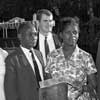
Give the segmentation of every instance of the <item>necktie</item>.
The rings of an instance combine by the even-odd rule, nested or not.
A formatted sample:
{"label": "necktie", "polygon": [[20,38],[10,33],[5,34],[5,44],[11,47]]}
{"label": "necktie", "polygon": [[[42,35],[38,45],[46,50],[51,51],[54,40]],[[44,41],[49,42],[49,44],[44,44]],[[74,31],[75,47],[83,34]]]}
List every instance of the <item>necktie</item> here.
{"label": "necktie", "polygon": [[38,66],[33,53],[32,50],[30,50],[33,62],[35,71],[36,78],[38,82],[42,80],[41,79],[39,71]]}
{"label": "necktie", "polygon": [[47,55],[49,52],[49,46],[47,42],[47,37],[45,35],[45,43],[44,41],[45,45],[45,53],[47,59]]}

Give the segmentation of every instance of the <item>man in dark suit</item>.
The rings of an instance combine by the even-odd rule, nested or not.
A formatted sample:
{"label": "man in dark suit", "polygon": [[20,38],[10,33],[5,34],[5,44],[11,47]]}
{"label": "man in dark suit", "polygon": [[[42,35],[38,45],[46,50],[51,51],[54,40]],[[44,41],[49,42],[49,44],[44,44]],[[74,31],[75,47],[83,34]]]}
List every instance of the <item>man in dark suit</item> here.
{"label": "man in dark suit", "polygon": [[[44,72],[43,68],[44,66],[42,57],[40,52],[32,48],[37,44],[38,33],[35,28],[30,22],[27,22],[20,25],[18,31],[18,37],[20,41],[21,44],[19,48],[15,49],[7,58],[5,62],[6,62],[6,71],[4,85],[6,100],[39,100],[39,81],[43,80],[47,78],[45,73]],[[32,54],[34,55],[35,61],[36,61],[40,76],[41,79],[39,80],[37,80],[37,73],[35,68],[36,64],[33,61]],[[30,51],[31,48],[31,53]]]}
{"label": "man in dark suit", "polygon": [[[54,27],[55,21],[53,20],[53,16],[52,12],[48,11],[50,10],[44,9],[40,9],[42,10],[38,10],[36,16],[37,22],[37,26],[39,31],[39,35],[38,42],[36,46],[37,49],[40,50],[43,56],[44,62],[46,66],[46,60],[47,54],[55,49],[60,47],[61,44],[59,40],[57,35],[52,33],[53,25]],[[46,46],[46,42],[45,44],[46,41],[48,46]]]}

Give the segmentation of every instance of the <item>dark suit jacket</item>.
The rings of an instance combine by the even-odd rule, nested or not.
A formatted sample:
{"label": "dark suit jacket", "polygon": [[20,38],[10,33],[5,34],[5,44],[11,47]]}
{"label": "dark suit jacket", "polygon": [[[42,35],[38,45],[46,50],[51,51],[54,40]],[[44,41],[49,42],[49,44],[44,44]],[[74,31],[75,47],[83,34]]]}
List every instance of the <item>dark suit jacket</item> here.
{"label": "dark suit jacket", "polygon": [[[9,55],[8,56],[6,59],[6,71],[4,85],[5,90],[6,100],[39,100],[39,85],[37,83],[36,78],[33,71],[31,66],[26,57],[21,49],[22,48],[17,48],[14,52]],[[36,50],[35,51],[35,52],[42,65],[43,65],[43,60],[40,52]],[[43,74],[45,79],[47,78],[46,74],[45,73]]]}
{"label": "dark suit jacket", "polygon": [[[60,43],[59,39],[57,35],[52,33],[53,38],[55,45],[56,49],[60,47],[61,45],[61,41]],[[39,35],[38,38],[37,44],[35,48],[35,49],[39,50]]]}

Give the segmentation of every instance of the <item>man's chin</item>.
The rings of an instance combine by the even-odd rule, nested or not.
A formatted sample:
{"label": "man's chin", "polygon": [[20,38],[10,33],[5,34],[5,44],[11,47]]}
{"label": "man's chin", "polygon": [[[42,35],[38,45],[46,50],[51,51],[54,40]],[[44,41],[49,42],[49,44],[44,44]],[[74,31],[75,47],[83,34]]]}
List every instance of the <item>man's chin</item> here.
{"label": "man's chin", "polygon": [[34,43],[33,46],[34,48],[36,45],[36,43]]}
{"label": "man's chin", "polygon": [[51,29],[47,29],[47,32],[52,32],[52,27]]}

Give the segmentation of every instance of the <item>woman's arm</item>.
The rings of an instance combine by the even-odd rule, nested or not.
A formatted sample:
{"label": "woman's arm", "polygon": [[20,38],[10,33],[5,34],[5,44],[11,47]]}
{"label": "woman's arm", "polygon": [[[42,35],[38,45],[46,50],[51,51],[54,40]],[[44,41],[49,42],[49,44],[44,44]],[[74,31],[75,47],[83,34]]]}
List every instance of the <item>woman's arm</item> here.
{"label": "woman's arm", "polygon": [[87,76],[87,85],[92,88],[96,89],[97,84],[96,83],[96,74],[91,74]]}

